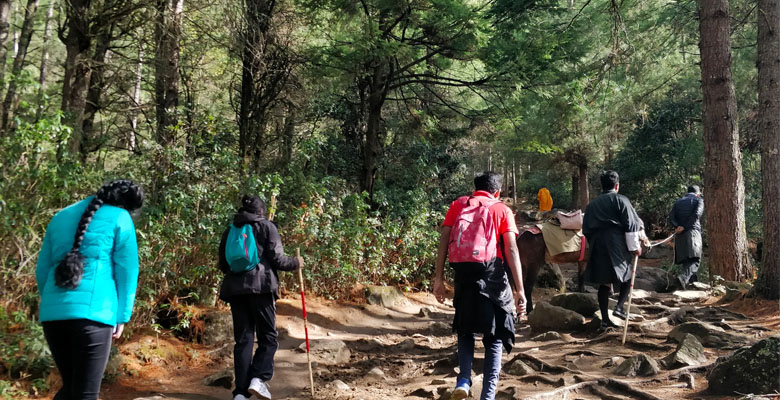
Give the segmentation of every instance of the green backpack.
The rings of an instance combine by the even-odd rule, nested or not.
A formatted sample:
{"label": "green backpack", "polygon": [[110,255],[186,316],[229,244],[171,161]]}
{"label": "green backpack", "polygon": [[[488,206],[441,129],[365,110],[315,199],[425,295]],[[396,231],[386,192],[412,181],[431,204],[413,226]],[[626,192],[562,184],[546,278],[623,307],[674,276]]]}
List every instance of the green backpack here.
{"label": "green backpack", "polygon": [[260,263],[256,241],[251,224],[246,224],[240,227],[231,224],[226,241],[225,252],[225,257],[232,273],[242,273],[253,269]]}

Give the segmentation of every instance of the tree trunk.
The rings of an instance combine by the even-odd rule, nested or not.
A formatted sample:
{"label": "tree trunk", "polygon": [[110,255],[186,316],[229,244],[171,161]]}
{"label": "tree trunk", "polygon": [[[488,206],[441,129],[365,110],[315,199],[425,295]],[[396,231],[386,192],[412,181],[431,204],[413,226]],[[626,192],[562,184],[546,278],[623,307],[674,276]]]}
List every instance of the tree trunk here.
{"label": "tree trunk", "polygon": [[578,206],[581,210],[585,210],[590,200],[589,191],[589,186],[588,167],[586,163],[580,163],[578,166],[578,187],[579,201]]}
{"label": "tree trunk", "polygon": [[5,67],[8,48],[8,38],[10,29],[11,4],[10,0],[0,0],[0,94],[2,91],[2,83],[4,79],[5,71]]}
{"label": "tree trunk", "polygon": [[81,130],[84,117],[84,112],[91,74],[90,57],[88,53],[92,44],[92,39],[90,33],[90,22],[87,18],[91,0],[66,0],[67,33],[61,38],[66,48],[65,68],[63,81],[61,109],[65,115],[65,123],[72,128],[72,134],[69,144],[69,148],[72,154],[81,156],[82,161],[86,156],[86,152],[83,146],[83,138]]}
{"label": "tree trunk", "polygon": [[[101,97],[106,85],[104,77],[109,54],[108,53],[110,47],[113,30],[113,25],[105,28],[105,30],[98,35],[96,39],[95,52],[93,57],[92,73],[84,113],[84,120],[82,126],[82,130],[85,143],[94,142],[95,137],[94,128],[94,122],[96,114],[102,109]],[[91,152],[97,149],[90,149]]]}
{"label": "tree trunk", "polygon": [[36,115],[35,120],[38,121],[43,113],[46,82],[48,72],[49,50],[48,42],[51,40],[51,22],[53,18],[54,9],[57,0],[50,0],[50,2],[44,27],[44,35],[42,41],[42,54],[39,78],[39,85],[36,108]]}
{"label": "tree trunk", "polygon": [[704,185],[708,193],[705,210],[710,246],[709,265],[711,274],[719,275],[728,280],[744,280],[752,278],[753,270],[747,249],[744,207],[744,190],[739,143],[737,107],[731,69],[729,0],[699,0],[701,70],[703,97],[703,126],[705,145],[705,162]]}
{"label": "tree trunk", "polygon": [[513,206],[515,206],[515,212],[517,212],[517,192],[516,167],[515,162],[513,157],[512,166],[512,190]]}
{"label": "tree trunk", "polygon": [[28,49],[32,36],[34,25],[34,20],[38,5],[38,0],[28,0],[20,33],[19,42],[19,48],[13,63],[11,73],[11,77],[5,97],[0,110],[0,129],[4,130],[9,128],[9,122],[18,105],[18,100],[16,91],[18,79],[23,69]]}
{"label": "tree trunk", "polygon": [[579,206],[580,201],[579,200],[579,176],[576,171],[572,173],[571,179],[572,193],[570,204],[570,207],[573,209],[581,208]]}
{"label": "tree trunk", "polygon": [[379,158],[383,150],[383,140],[381,134],[381,114],[382,108],[387,96],[387,92],[388,78],[390,74],[389,66],[384,64],[382,60],[376,60],[373,68],[369,86],[369,94],[367,99],[368,105],[368,113],[364,146],[363,151],[363,179],[361,185],[361,190],[369,193],[369,201],[373,204],[374,185],[378,164]]}
{"label": "tree trunk", "polygon": [[[0,51],[7,52],[7,40],[9,35],[10,29],[11,4],[10,0],[0,0]],[[3,54],[3,58],[6,56]]]}
{"label": "tree trunk", "polygon": [[286,168],[291,163],[293,151],[293,142],[295,133],[296,121],[296,111],[293,105],[288,105],[282,134],[283,138],[282,159],[282,163]]}
{"label": "tree trunk", "polygon": [[179,71],[180,43],[183,13],[183,0],[157,0],[158,21],[155,27],[155,37],[158,45],[155,57],[155,87],[157,128],[156,139],[159,144],[166,145],[171,144],[175,139],[173,129],[177,124],[177,111],[179,100]]}
{"label": "tree trunk", "polygon": [[780,298],[780,222],[780,166],[780,0],[758,0],[758,41],[757,58],[759,105],[758,118],[762,141],[761,163],[763,192],[762,196],[763,214],[763,244],[762,259],[759,278],[756,284],[756,290],[763,297],[775,300]]}
{"label": "tree trunk", "polygon": [[143,65],[143,47],[139,42],[136,71],[135,82],[132,99],[133,101],[130,117],[130,129],[127,134],[127,142],[128,150],[135,151],[136,147],[136,141],[138,125],[138,111],[140,107],[141,86],[143,77],[142,73]]}
{"label": "tree trunk", "polygon": [[273,79],[274,71],[268,71],[270,61],[268,51],[273,41],[269,34],[276,1],[272,0],[247,0],[245,4],[244,14],[245,24],[242,34],[242,76],[240,98],[240,106],[238,115],[239,135],[239,153],[244,167],[251,165],[258,166],[265,140],[266,114],[273,101],[279,93],[276,86],[279,82],[268,82]]}

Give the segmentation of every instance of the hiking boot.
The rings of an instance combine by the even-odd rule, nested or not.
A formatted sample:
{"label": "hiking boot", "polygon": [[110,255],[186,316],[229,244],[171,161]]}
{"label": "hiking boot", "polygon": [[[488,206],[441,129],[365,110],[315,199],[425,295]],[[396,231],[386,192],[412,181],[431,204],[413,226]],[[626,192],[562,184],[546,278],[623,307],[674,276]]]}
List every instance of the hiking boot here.
{"label": "hiking boot", "polygon": [[263,381],[258,378],[253,378],[250,383],[248,390],[249,392],[260,399],[267,400],[271,400],[271,395],[267,383]]}
{"label": "hiking boot", "polygon": [[248,400],[250,399],[241,394],[237,394],[233,399],[234,400]]}
{"label": "hiking boot", "polygon": [[616,307],[613,312],[613,315],[618,318],[622,320],[630,319],[634,319],[634,315],[630,315],[627,319],[627,315],[623,309],[621,308]]}
{"label": "hiking boot", "polygon": [[469,395],[470,386],[468,382],[464,379],[459,379],[457,384],[449,400],[461,400],[466,399]]}
{"label": "hiking boot", "polygon": [[609,329],[618,329],[621,327],[620,326],[615,324],[610,320],[606,321],[602,321],[600,327],[600,331],[605,331]]}

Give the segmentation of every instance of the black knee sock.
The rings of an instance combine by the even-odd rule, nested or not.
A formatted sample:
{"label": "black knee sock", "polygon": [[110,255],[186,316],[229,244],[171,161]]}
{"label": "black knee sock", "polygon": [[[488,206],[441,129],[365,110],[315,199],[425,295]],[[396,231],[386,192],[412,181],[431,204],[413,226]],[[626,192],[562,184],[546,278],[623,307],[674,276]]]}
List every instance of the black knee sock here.
{"label": "black knee sock", "polygon": [[624,303],[626,300],[629,294],[630,290],[630,282],[626,282],[621,284],[619,296],[617,302],[617,309],[625,310],[624,309]]}
{"label": "black knee sock", "polygon": [[598,300],[601,313],[602,317],[602,322],[606,322],[610,321],[608,310],[609,301],[609,297],[611,292],[610,286],[605,285],[601,285],[598,290]]}

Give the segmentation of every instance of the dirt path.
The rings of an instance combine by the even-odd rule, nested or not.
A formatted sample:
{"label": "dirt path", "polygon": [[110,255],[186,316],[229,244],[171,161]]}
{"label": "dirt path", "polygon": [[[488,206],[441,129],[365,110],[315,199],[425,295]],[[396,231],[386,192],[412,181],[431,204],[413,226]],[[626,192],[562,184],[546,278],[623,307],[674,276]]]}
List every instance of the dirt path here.
{"label": "dirt path", "polygon": [[[569,394],[579,399],[627,399],[631,398],[662,399],[717,399],[702,393],[707,386],[703,368],[686,371],[661,369],[658,375],[647,378],[624,378],[612,374],[613,366],[606,366],[612,357],[626,358],[641,352],[659,360],[674,350],[675,344],[665,340],[670,327],[663,320],[683,306],[695,313],[697,318],[720,324],[754,339],[780,333],[780,319],[776,304],[745,298],[724,306],[712,297],[691,301],[674,294],[651,294],[652,298],[638,299],[636,308],[648,322],[657,321],[657,332],[644,329],[641,335],[633,324],[626,348],[620,345],[620,333],[564,333],[562,339],[544,342],[529,340],[533,335],[527,323],[520,323],[517,345],[510,356],[504,355],[504,365],[517,356],[535,370],[524,376],[515,376],[502,372],[498,399],[562,399],[567,388],[577,390]],[[454,387],[457,364],[455,356],[456,339],[449,329],[454,310],[450,304],[440,305],[428,294],[412,294],[391,309],[375,305],[338,303],[317,299],[307,303],[312,342],[343,341],[351,354],[346,362],[332,365],[333,353],[315,359],[314,373],[318,399],[431,399],[448,398],[447,391]],[[204,386],[204,378],[232,367],[232,347],[230,343],[209,347],[183,342],[169,336],[140,336],[120,346],[124,364],[121,375],[111,384],[104,384],[102,398],[114,400],[147,399],[179,399],[198,400],[231,399],[230,389]],[[304,338],[299,299],[289,298],[278,301],[278,326],[280,333],[280,348],[276,357],[276,374],[270,385],[275,399],[308,399],[308,376],[305,353],[297,351]],[[477,341],[473,394],[481,391],[482,346]],[[709,363],[730,350],[704,348]],[[548,290],[540,290],[534,295],[537,302],[555,294]],[[575,266],[562,267],[564,275],[573,276]],[[682,372],[690,372],[694,388],[690,388],[690,380]],[[349,387],[337,387],[336,379]]]}

